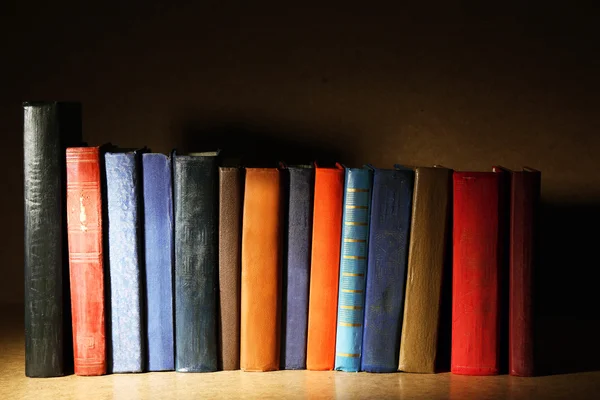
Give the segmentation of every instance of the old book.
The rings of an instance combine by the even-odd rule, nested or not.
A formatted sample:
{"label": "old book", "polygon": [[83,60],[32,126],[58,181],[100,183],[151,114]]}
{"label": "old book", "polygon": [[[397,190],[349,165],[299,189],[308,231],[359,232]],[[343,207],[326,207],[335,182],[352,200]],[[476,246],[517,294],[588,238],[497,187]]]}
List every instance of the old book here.
{"label": "old book", "polygon": [[534,308],[533,301],[534,295],[533,276],[537,261],[538,239],[538,219],[541,183],[541,173],[531,168],[525,168],[521,171],[512,171],[510,234],[510,258],[509,321],[509,374],[517,376],[531,376],[535,375],[534,360]]}
{"label": "old book", "polygon": [[368,265],[366,273],[366,290],[363,343],[361,365],[361,370],[369,372],[395,372],[398,368],[398,359],[404,300],[404,295],[413,194],[414,171],[407,169],[374,169],[368,256]]}
{"label": "old book", "polygon": [[342,232],[337,320],[335,369],[350,372],[358,372],[361,364],[365,293],[367,265],[370,210],[373,173],[371,168],[346,168],[345,173],[345,183],[342,218]]}
{"label": "old book", "polygon": [[454,208],[453,213],[453,253],[452,334],[451,371],[456,374],[475,375],[491,375],[498,374],[500,368],[501,312],[501,290],[503,250],[504,246],[502,228],[504,224],[503,201],[505,172],[496,169],[495,172],[454,172],[453,183]]}
{"label": "old book", "polygon": [[281,249],[282,242],[281,181],[280,171],[275,168],[247,168],[246,173],[243,218],[242,241],[241,326],[240,361],[241,369],[247,371],[267,371],[279,369],[280,355],[280,313],[281,309],[280,291],[282,254]]}
{"label": "old book", "polygon": [[174,370],[174,329],[173,296],[172,286],[173,282],[174,254],[173,250],[174,230],[172,190],[172,166],[171,157],[162,154],[152,153],[144,153],[142,158],[144,220],[145,294],[145,308],[146,314],[145,327],[147,346],[147,370],[152,371]]}
{"label": "old book", "polygon": [[142,372],[145,364],[144,356],[145,352],[143,336],[142,279],[141,273],[143,261],[140,254],[143,244],[141,238],[141,222],[140,196],[141,198],[139,154],[136,150],[129,152],[109,152],[105,154],[108,230],[108,269],[110,290],[109,309],[110,316],[109,357],[109,371],[115,373]]}
{"label": "old book", "polygon": [[338,295],[340,250],[340,245],[342,229],[342,210],[344,190],[344,168],[338,163],[335,168],[315,167],[315,182],[310,282],[307,345],[307,370],[330,370],[334,369],[335,357]]}
{"label": "old book", "polygon": [[283,342],[282,349],[282,366],[286,369],[306,369],[306,343],[308,316],[308,302],[310,271],[310,260],[314,182],[314,169],[310,166],[291,166],[287,168],[289,174],[287,183],[288,189],[287,227],[285,236],[287,253],[285,258],[283,280],[283,306],[282,331]]}
{"label": "old book", "polygon": [[24,114],[24,240],[25,332],[25,374],[29,377],[52,377],[64,375],[69,366],[72,352],[70,306],[69,298],[66,213],[65,186],[65,147],[81,145],[81,105],[74,103],[42,102],[28,102],[23,104]]}
{"label": "old book", "polygon": [[400,343],[399,370],[407,372],[422,373],[432,373],[436,372],[439,343],[439,337],[443,280],[451,279],[450,275],[444,276],[446,253],[447,238],[450,233],[450,224],[452,171],[446,168],[424,167],[416,167],[409,249],[404,313]]}
{"label": "old book", "polygon": [[243,172],[241,168],[231,167],[220,167],[219,172],[219,298],[219,368],[225,370],[238,370],[240,365],[240,298],[241,276],[241,237],[242,215],[243,185]]}
{"label": "old book", "polygon": [[189,155],[174,155],[175,244],[175,367],[178,372],[209,372],[217,370],[217,298],[218,266],[218,182],[217,153],[193,153]]}
{"label": "old book", "polygon": [[79,147],[66,149],[68,242],[69,250],[70,281],[73,335],[74,361],[74,370],[76,375],[103,375],[107,372],[105,329],[104,277],[102,215],[101,174],[100,149],[96,147]]}

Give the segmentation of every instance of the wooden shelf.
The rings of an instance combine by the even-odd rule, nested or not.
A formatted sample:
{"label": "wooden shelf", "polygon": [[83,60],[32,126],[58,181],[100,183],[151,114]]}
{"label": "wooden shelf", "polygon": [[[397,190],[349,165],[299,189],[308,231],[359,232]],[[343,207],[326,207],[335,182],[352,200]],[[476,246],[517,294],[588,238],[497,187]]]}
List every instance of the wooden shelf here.
{"label": "wooden shelf", "polygon": [[600,372],[588,372],[530,378],[520,378],[507,376],[481,377],[458,376],[446,373],[432,375],[399,373],[381,374],[304,371],[282,371],[263,373],[234,371],[194,374],[169,372],[134,374],[117,374],[98,377],[80,377],[72,375],[59,378],[32,379],[24,376],[24,339],[21,306],[15,306],[9,312],[2,308],[0,320],[0,399],[91,399],[100,398],[123,399],[173,398],[182,399],[215,398],[310,398],[321,399],[334,398],[349,399],[353,398],[458,399],[505,399],[587,398],[596,399],[600,389]]}

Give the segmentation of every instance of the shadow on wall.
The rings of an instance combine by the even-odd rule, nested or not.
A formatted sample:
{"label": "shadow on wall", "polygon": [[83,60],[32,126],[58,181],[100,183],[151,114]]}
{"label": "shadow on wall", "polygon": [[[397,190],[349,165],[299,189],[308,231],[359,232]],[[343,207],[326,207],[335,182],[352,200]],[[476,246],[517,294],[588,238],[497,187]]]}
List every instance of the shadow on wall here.
{"label": "shadow on wall", "polygon": [[596,370],[600,370],[600,321],[598,309],[599,273],[598,249],[600,236],[597,228],[600,224],[600,204],[571,204],[542,202],[540,228],[540,261],[535,274],[536,290],[535,296],[536,312],[536,369],[542,375],[569,373]]}
{"label": "shadow on wall", "polygon": [[331,145],[325,140],[318,139],[337,136],[329,132],[304,132],[286,128],[278,130],[246,122],[237,120],[226,119],[227,122],[194,120],[185,123],[179,133],[182,137],[180,152],[185,153],[220,149],[223,161],[235,162],[247,167],[276,167],[281,160],[289,165],[306,164],[316,161],[324,165],[329,165],[338,162],[353,162],[352,155],[356,153],[351,149],[349,144],[343,145],[336,143]]}

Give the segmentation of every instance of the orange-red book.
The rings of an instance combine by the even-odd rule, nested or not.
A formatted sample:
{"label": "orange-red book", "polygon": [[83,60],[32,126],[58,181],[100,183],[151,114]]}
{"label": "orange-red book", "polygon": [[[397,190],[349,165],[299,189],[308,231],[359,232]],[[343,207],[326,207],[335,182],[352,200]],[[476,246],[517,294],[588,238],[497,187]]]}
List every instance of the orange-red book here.
{"label": "orange-red book", "polygon": [[74,358],[74,369],[76,375],[102,375],[106,373],[106,358],[103,269],[100,158],[100,151],[98,147],[83,147],[81,148],[68,148],[66,152],[67,186],[67,214],[70,282],[73,334]]}
{"label": "orange-red book", "polygon": [[323,168],[316,166],[315,177],[311,270],[308,324],[307,351],[307,370],[330,370],[334,369],[336,337],[337,307],[342,214],[344,182],[344,168],[338,163],[335,168]]}
{"label": "orange-red book", "polygon": [[280,311],[281,243],[281,185],[280,170],[273,168],[247,168],[243,212],[242,243],[240,362],[241,369],[247,371],[270,371],[279,369],[280,349]]}

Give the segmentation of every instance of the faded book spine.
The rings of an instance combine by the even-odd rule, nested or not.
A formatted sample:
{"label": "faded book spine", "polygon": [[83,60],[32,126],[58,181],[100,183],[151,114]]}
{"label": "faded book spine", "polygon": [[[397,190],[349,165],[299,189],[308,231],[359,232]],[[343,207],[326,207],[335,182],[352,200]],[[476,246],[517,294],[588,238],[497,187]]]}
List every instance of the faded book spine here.
{"label": "faded book spine", "polygon": [[104,278],[101,179],[100,151],[98,147],[82,147],[78,148],[68,148],[66,153],[67,173],[67,207],[71,302],[73,331],[74,366],[76,375],[103,375],[107,372],[105,329]]}
{"label": "faded book spine", "polygon": [[145,365],[145,349],[142,335],[143,325],[141,258],[140,260],[141,240],[140,180],[138,152],[106,153],[105,158],[107,189],[109,273],[110,295],[110,329],[109,352],[109,371],[116,373],[142,372]]}

